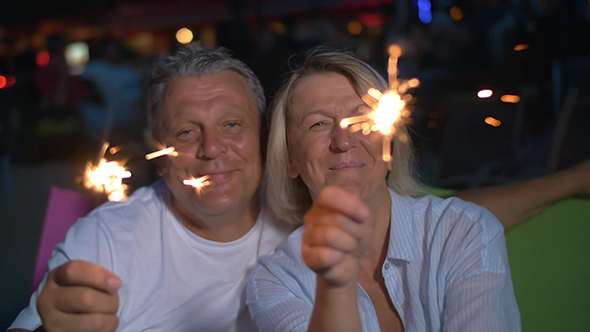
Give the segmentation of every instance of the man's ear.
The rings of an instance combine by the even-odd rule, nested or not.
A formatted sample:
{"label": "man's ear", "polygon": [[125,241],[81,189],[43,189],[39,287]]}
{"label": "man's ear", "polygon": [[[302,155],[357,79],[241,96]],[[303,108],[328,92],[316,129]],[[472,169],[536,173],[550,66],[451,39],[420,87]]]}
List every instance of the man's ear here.
{"label": "man's ear", "polygon": [[160,176],[165,176],[168,172],[168,168],[170,160],[169,161],[170,158],[166,156],[163,157],[158,159],[156,162],[157,171]]}

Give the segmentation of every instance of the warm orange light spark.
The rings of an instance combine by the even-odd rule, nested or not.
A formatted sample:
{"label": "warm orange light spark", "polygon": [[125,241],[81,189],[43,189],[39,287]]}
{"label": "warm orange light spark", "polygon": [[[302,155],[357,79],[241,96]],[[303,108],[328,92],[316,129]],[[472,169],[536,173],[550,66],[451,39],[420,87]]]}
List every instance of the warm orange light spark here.
{"label": "warm orange light spark", "polygon": [[100,193],[107,193],[109,201],[121,201],[127,198],[126,192],[127,186],[121,182],[125,178],[129,178],[133,175],[126,168],[116,161],[107,162],[105,158],[101,158],[97,166],[87,163],[84,179],[84,183],[85,187]]}
{"label": "warm orange light spark", "polygon": [[208,181],[208,180],[210,176],[208,175],[204,175],[204,176],[197,178],[191,177],[183,180],[183,184],[184,184],[188,186],[192,186],[196,191],[198,195],[202,192],[203,188],[209,185],[210,185],[210,181]]}
{"label": "warm orange light spark", "polygon": [[529,48],[529,45],[527,44],[519,44],[514,47],[514,51],[521,51],[525,50]]}
{"label": "warm orange light spark", "polygon": [[501,121],[496,119],[492,117],[488,117],[484,119],[485,123],[494,127],[499,127],[501,125]]}
{"label": "warm orange light spark", "polygon": [[114,146],[116,147],[112,147],[109,149],[109,153],[112,155],[113,155],[119,152],[120,150],[121,152],[122,147],[120,146]]}
{"label": "warm orange light spark", "polygon": [[489,98],[493,95],[493,91],[489,89],[485,89],[478,91],[477,96],[481,99]]}
{"label": "warm orange light spark", "polygon": [[174,147],[171,147],[167,148],[150,153],[145,156],[146,159],[149,160],[166,155],[177,156],[178,156],[178,152],[176,152]]}
{"label": "warm orange light spark", "polygon": [[516,95],[512,95],[506,94],[501,96],[501,101],[505,103],[519,103],[520,101],[520,97]]}
{"label": "warm orange light spark", "polygon": [[380,132],[383,136],[383,160],[387,162],[391,161],[391,156],[390,145],[395,133],[395,127],[401,117],[405,117],[409,116],[409,112],[406,108],[407,104],[412,98],[410,94],[406,93],[408,89],[419,87],[419,80],[414,78],[410,80],[400,81],[398,78],[398,71],[397,67],[398,59],[402,53],[402,48],[398,45],[392,45],[389,49],[390,56],[388,62],[388,69],[389,89],[382,93],[382,92],[374,88],[369,89],[366,94],[362,96],[363,101],[367,104],[368,110],[360,109],[363,115],[346,118],[341,121],[340,125],[343,129],[349,127],[352,132],[362,131],[365,136],[373,132]]}

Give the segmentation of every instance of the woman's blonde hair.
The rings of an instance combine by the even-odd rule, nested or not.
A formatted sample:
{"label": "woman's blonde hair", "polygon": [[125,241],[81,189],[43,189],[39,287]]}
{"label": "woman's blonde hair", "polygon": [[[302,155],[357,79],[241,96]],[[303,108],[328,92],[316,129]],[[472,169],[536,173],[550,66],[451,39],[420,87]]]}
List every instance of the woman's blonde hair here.
{"label": "woman's blonde hair", "polygon": [[[316,74],[335,73],[342,75],[348,79],[358,95],[362,97],[371,86],[385,92],[389,85],[373,68],[349,54],[344,52],[328,52],[316,49],[308,53],[302,65],[292,71],[288,78],[283,82],[274,100],[271,111],[271,126],[268,143],[266,171],[268,180],[267,185],[268,202],[273,211],[280,217],[291,222],[300,223],[303,215],[312,204],[311,196],[307,187],[300,177],[293,179],[289,177],[288,169],[289,161],[287,129],[295,87],[302,79]],[[407,139],[400,140],[399,135],[395,135],[392,142],[392,152],[393,168],[388,173],[386,178],[387,186],[400,195],[415,196],[422,194],[421,186],[415,178],[413,149],[405,127],[401,124],[397,130],[403,132]]]}

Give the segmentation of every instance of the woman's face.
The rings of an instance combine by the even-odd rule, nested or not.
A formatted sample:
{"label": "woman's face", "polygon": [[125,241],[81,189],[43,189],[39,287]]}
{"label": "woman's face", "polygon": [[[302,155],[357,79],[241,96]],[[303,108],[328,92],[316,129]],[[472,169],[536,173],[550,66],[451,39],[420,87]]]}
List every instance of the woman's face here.
{"label": "woman's face", "polygon": [[365,105],[346,77],[335,73],[313,75],[302,79],[295,88],[291,105],[291,111],[287,125],[289,148],[289,175],[292,179],[300,176],[309,189],[313,199],[326,185],[336,185],[370,199],[376,192],[387,188],[385,178],[388,170],[387,165],[382,159],[382,137],[377,134],[364,135],[360,132],[352,133],[347,129],[341,129],[340,124],[342,119],[360,114],[359,107]]}

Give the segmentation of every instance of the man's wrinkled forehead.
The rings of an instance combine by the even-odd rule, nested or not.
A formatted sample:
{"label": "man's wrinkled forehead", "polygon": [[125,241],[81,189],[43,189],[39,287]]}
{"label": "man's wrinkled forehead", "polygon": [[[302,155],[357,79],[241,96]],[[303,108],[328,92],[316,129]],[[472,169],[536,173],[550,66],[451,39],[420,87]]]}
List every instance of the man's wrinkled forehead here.
{"label": "man's wrinkled forehead", "polygon": [[231,70],[227,70],[220,73],[196,76],[181,77],[173,79],[169,82],[163,95],[159,114],[158,125],[159,130],[165,129],[167,124],[183,110],[189,109],[194,111],[200,108],[205,110],[212,105],[219,105],[221,103],[257,118],[259,117],[259,112],[250,88],[248,86],[243,78],[238,74]]}
{"label": "man's wrinkled forehead", "polygon": [[218,101],[230,104],[236,104],[246,112],[253,112],[258,115],[257,107],[252,94],[244,79],[237,73],[228,70],[217,74],[176,78],[169,83],[164,97],[163,110],[167,112],[176,110],[180,107],[185,107],[200,104],[206,104]]}

